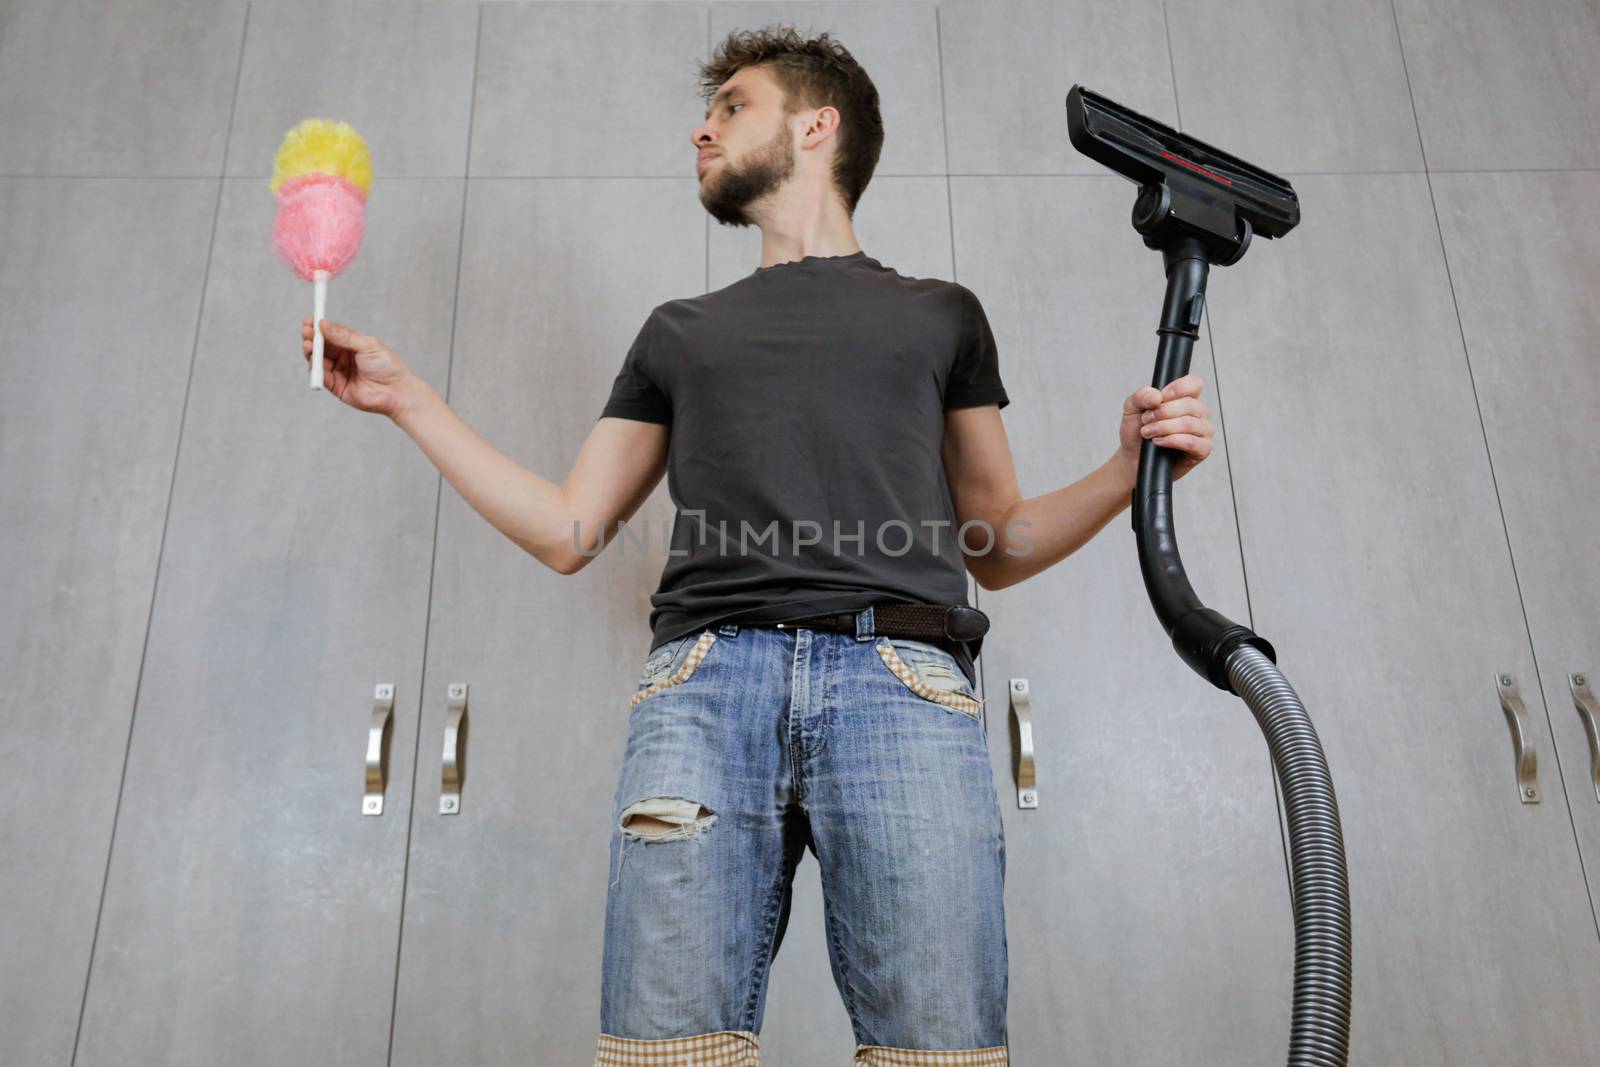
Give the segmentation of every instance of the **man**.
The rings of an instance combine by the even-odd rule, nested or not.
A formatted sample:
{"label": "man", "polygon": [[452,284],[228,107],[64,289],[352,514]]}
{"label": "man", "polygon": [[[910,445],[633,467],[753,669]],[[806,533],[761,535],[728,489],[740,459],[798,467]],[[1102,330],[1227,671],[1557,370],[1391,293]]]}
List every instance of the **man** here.
{"label": "man", "polygon": [[700,71],[710,107],[693,135],[702,206],[722,224],[761,229],[762,265],[726,288],[654,307],[624,361],[602,413],[562,486],[541,479],[483,442],[378,340],[326,321],[328,389],[350,405],[391,415],[480,514],[546,564],[567,575],[584,567],[667,473],[678,517],[651,615],[652,642],[634,695],[613,814],[597,1067],[695,1064],[757,1066],[767,978],[786,926],[794,868],[808,847],[820,864],[832,971],[857,1037],[856,1067],[1004,1065],[1007,964],[1003,913],[1004,837],[972,668],[977,640],[897,636],[894,604],[966,605],[966,573],[987,590],[1011,586],[1075,552],[1129,503],[1143,439],[1183,452],[1175,479],[1209,455],[1212,432],[1197,376],[1133,392],[1123,404],[1118,453],[1076,484],[1022,500],[999,410],[1008,403],[988,322],[974,293],[953,282],[905,277],[864,253],[852,232],[853,211],[877,161],[883,134],[873,82],[837,41],[771,28],[731,34]]}

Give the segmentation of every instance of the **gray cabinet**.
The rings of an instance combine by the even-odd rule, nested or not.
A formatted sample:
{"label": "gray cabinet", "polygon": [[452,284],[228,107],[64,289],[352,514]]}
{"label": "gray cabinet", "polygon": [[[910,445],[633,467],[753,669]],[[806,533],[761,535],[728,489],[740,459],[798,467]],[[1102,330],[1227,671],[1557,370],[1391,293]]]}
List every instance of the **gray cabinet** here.
{"label": "gray cabinet", "polygon": [[[1508,175],[1440,183],[1463,203],[1447,233],[1467,262],[1453,294],[1423,175],[1296,176],[1305,220],[1283,243],[1260,242],[1240,264],[1211,274],[1209,351],[1195,351],[1219,433],[1219,453],[1175,487],[1179,545],[1202,600],[1266,635],[1318,727],[1338,791],[1349,862],[1356,945],[1351,1062],[1573,1064],[1600,1048],[1600,950],[1571,813],[1593,834],[1587,752],[1554,664],[1536,673],[1522,565],[1593,591],[1593,555],[1570,521],[1571,485],[1594,481],[1593,449],[1576,447],[1584,404],[1551,418],[1538,414],[1563,400],[1537,383],[1551,365],[1576,367],[1582,303],[1561,287],[1595,266],[1574,239],[1509,257],[1550,188]],[[1011,1043],[1016,1063],[1048,1062],[1053,1049],[1108,1063],[1281,1058],[1286,1045],[1294,943],[1266,748],[1244,705],[1181,668],[1144,597],[1128,514],[1055,572],[982,598],[998,625],[983,658],[992,745],[1010,677],[1030,680],[1040,808],[1008,807],[1008,923],[1013,931]],[[1007,414],[1027,493],[1058,484],[1102,457],[1074,452],[1125,395],[1150,372],[1162,269],[1126,226],[1126,182],[952,178],[961,280],[990,295],[1009,381],[1028,382],[1033,403]],[[1504,339],[1479,359],[1471,316],[1510,333],[1505,275],[1513,293],[1545,292],[1563,353]],[[1543,789],[1539,803],[1522,803],[1498,674],[1520,686]],[[1596,652],[1592,625],[1545,605],[1551,652],[1572,661]],[[1553,425],[1570,435],[1559,468],[1548,461],[1552,440],[1525,440]],[[1501,454],[1524,521],[1507,533]],[[1491,449],[1478,418],[1486,380],[1520,383],[1483,406]],[[1540,692],[1541,675],[1561,738],[1559,763]],[[1010,782],[1009,747],[996,750],[997,777]],[[998,250],[981,239],[990,231],[1015,235]],[[1468,324],[1470,373],[1454,306]]]}
{"label": "gray cabinet", "polygon": [[1433,177],[1448,259],[1500,505],[1533,657],[1519,681],[1529,714],[1548,718],[1551,747],[1538,749],[1539,777],[1546,805],[1570,808],[1590,887],[1600,885],[1600,789],[1594,772],[1600,761],[1574,691],[1580,674],[1591,693],[1600,692],[1600,493],[1600,452],[1594,444],[1600,317],[1591,296],[1600,265],[1594,234],[1600,231],[1600,174],[1555,171],[1506,174],[1447,174]]}
{"label": "gray cabinet", "polygon": [[[259,266],[272,206],[253,179],[226,180],[200,305],[211,206],[169,181],[0,180],[5,244],[47,249],[26,268],[0,263],[7,306],[46,308],[5,333],[1,482],[13,571],[5,598],[6,751],[16,793],[3,817],[0,1062],[273,1065],[588,1062],[597,1026],[609,812],[661,549],[619,545],[573,580],[546,571],[476,515],[393,425],[308,392],[281,309],[304,305],[304,286]],[[1566,677],[1600,668],[1591,445],[1593,313],[1574,280],[1595,277],[1593,174],[1435,175],[1442,248],[1422,174],[1301,176],[1302,228],[1212,275],[1208,324],[1194,359],[1220,432],[1219,453],[1177,485],[1179,544],[1202,599],[1267,636],[1318,726],[1340,794],[1356,926],[1352,1062],[1570,1064],[1600,1044],[1600,944],[1584,872],[1600,851],[1589,743]],[[1282,1058],[1292,977],[1292,915],[1271,765],[1249,710],[1181,666],[1145,600],[1126,511],[1070,560],[1015,588],[978,594],[995,625],[980,665],[1007,836],[1011,1046],[1018,1067],[1075,1058],[1118,1063]],[[394,179],[374,201],[361,279],[332,289],[332,317],[375,327],[491,442],[548,478],[564,475],[644,314],[657,302],[733,281],[755,260],[757,235],[710,231],[685,178],[607,181]],[[1048,491],[1099,465],[1115,446],[1113,407],[1149,374],[1161,266],[1125,225],[1130,188],[1117,177],[951,178],[946,233],[944,178],[882,176],[858,233],[872,254],[912,275],[956,277],[984,299],[1015,404],[1004,413],[1025,493]],[[815,863],[802,861],[762,1034],[768,1064],[843,1063],[852,1037],[826,962]],[[396,687],[384,814],[362,815],[360,779],[375,684]],[[1007,713],[1009,679],[1029,680],[1039,808],[1016,806]],[[439,811],[449,684],[468,686],[461,810]],[[1538,766],[1538,803],[1521,798],[1497,674],[1518,685]],[[119,294],[106,310],[47,303],[69,283]],[[200,317],[193,364],[170,354],[178,312]],[[659,533],[672,519],[664,485],[633,521]],[[93,254],[69,240],[71,218],[124,254]],[[50,386],[32,389],[37,351],[57,351]]]}
{"label": "gray cabinet", "polygon": [[[261,234],[270,232],[273,203],[255,179],[225,180],[186,403],[164,404],[163,416],[181,435],[132,722],[99,738],[123,766],[61,769],[69,781],[122,785],[115,814],[64,842],[100,848],[104,901],[78,928],[94,935],[93,955],[75,954],[78,986],[63,1003],[82,1013],[78,1049],[52,1043],[48,1056],[5,1059],[16,1063],[269,1065],[295,1062],[376,1067],[386,1062],[402,901],[418,696],[429,603],[429,562],[438,496],[434,472],[384,418],[357,414],[325,393],[310,394],[289,307],[309,306],[309,287],[259,268]],[[444,371],[462,185],[460,181],[396,181],[374,202],[362,284],[331,288],[332,316],[357,324],[376,322],[430,376]],[[360,781],[376,684],[392,683],[397,691],[387,811],[364,818]],[[182,335],[164,327],[150,334],[170,341]]]}

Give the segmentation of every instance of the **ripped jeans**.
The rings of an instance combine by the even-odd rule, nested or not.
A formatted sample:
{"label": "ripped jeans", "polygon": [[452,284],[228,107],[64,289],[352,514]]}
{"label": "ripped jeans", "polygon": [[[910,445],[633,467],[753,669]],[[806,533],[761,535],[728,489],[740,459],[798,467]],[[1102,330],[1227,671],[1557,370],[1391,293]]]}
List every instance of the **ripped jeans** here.
{"label": "ripped jeans", "polygon": [[819,863],[831,971],[854,1029],[856,1067],[1006,1067],[1007,950],[1003,912],[1005,841],[978,698],[952,654],[930,643],[870,635],[870,616],[862,616],[856,634],[722,623],[652,648],[630,701],[626,746],[613,808],[597,1067],[760,1067],[759,1040],[768,976],[786,928],[795,868],[808,846]]}

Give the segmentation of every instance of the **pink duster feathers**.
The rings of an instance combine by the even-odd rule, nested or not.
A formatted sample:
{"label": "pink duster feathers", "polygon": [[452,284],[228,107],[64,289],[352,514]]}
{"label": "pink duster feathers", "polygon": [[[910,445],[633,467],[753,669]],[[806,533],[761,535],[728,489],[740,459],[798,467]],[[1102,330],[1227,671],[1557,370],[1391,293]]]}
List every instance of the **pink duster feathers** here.
{"label": "pink duster feathers", "polygon": [[310,389],[322,389],[324,341],[320,325],[325,313],[327,279],[339,274],[353,260],[364,235],[364,208],[371,182],[370,154],[360,136],[345,123],[312,117],[301,122],[287,133],[277,155],[274,176],[269,185],[278,197],[279,207],[274,227],[274,246],[287,264],[302,278],[314,284],[313,349],[310,373]]}

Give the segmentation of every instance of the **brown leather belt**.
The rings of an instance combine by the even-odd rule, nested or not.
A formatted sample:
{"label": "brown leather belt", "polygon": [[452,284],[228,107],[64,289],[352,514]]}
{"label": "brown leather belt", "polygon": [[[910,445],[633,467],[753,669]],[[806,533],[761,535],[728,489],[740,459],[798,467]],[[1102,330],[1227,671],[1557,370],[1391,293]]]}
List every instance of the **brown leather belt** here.
{"label": "brown leather belt", "polygon": [[[893,602],[873,604],[872,632],[878,635],[928,639],[942,638],[953,641],[970,641],[982,637],[990,626],[986,614],[968,605],[947,605]],[[857,611],[821,615],[778,623],[776,627],[787,629],[799,628],[818,629],[853,633],[857,631]]]}

